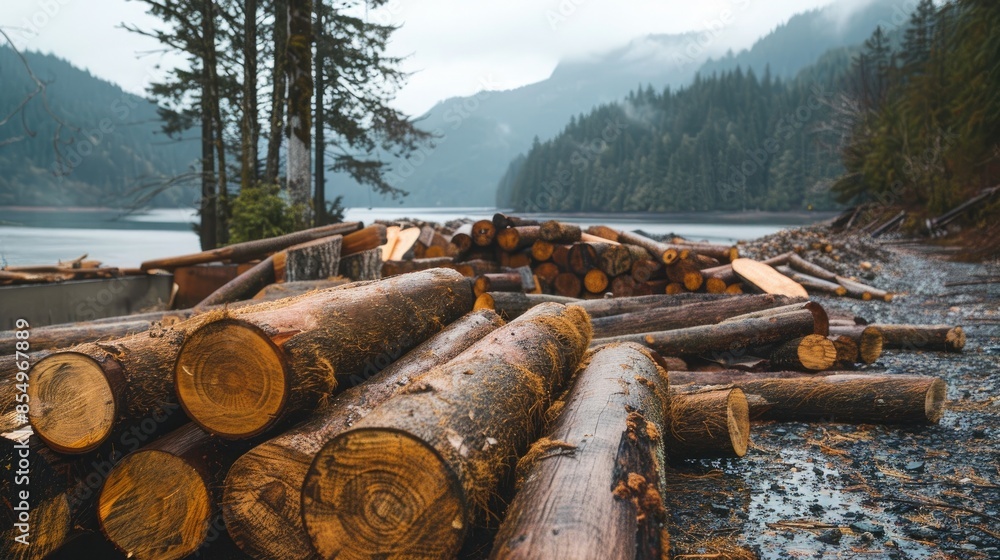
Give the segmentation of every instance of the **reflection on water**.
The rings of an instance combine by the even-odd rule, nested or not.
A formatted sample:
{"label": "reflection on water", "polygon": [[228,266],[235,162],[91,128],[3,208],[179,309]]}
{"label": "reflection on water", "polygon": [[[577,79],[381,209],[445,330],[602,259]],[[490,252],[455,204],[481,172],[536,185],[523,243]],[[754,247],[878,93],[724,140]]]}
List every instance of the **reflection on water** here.
{"label": "reflection on water", "polygon": [[[72,259],[85,254],[110,266],[135,267],[144,260],[199,251],[200,247],[191,225],[198,219],[193,209],[159,209],[140,214],[123,215],[115,211],[22,210],[3,208],[0,212],[0,264],[40,264]],[[789,226],[806,224],[829,217],[825,215],[790,215],[679,214],[650,216],[560,216],[559,219],[584,225],[604,224],[617,229],[637,229],[656,234],[672,233],[690,238],[726,242],[760,237]],[[465,217],[477,219],[491,217],[495,208],[421,208],[387,207],[383,208],[353,208],[346,211],[346,219],[370,223],[375,220],[405,217],[429,221],[444,222]],[[530,216],[541,221],[553,216]]]}

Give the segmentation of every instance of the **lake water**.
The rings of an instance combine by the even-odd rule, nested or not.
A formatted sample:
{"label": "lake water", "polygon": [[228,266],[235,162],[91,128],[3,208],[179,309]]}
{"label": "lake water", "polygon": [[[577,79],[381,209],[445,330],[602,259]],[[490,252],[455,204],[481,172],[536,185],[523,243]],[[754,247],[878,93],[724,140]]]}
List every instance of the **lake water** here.
{"label": "lake water", "polygon": [[[0,265],[47,264],[76,258],[84,254],[109,266],[136,267],[144,260],[196,252],[200,249],[197,237],[190,226],[197,218],[190,209],[161,209],[142,214],[122,216],[113,211],[34,210],[2,208],[0,212]],[[830,214],[809,213],[793,214],[700,214],[635,215],[562,215],[558,219],[583,225],[604,224],[617,229],[636,230],[657,234],[673,233],[692,239],[703,239],[728,243],[757,238],[791,226],[804,225],[828,218]],[[492,217],[495,208],[423,208],[387,207],[347,209],[346,219],[369,223],[377,219],[409,218],[440,222],[466,217],[477,219]],[[539,219],[547,219],[554,216],[518,214]]]}

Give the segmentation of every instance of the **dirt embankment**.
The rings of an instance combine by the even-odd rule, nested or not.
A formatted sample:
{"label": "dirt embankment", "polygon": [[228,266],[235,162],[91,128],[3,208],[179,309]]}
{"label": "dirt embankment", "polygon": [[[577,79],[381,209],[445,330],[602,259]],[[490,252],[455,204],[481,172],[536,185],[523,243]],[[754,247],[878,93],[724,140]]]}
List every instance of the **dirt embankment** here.
{"label": "dirt embankment", "polygon": [[860,369],[865,372],[939,375],[948,382],[948,407],[942,422],[929,428],[812,423],[754,424],[751,450],[743,460],[690,463],[674,468],[666,493],[675,558],[800,558],[975,559],[1000,558],[1000,282],[1000,261],[973,264],[950,262],[918,246],[881,244],[859,237],[836,237],[817,227],[774,234],[745,246],[742,252],[751,257],[770,256],[800,244],[809,260],[899,294],[891,303],[822,297],[815,298],[831,311],[844,310],[877,322],[961,324],[968,338],[963,354],[922,351],[886,351],[877,362]]}

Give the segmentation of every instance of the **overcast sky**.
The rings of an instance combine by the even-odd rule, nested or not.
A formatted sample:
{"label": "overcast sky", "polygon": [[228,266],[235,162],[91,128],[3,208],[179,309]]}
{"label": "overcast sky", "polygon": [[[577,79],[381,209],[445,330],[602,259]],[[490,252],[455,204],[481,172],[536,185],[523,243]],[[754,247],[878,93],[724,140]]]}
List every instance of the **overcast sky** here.
{"label": "overcast sky", "polygon": [[[697,31],[711,34],[712,47],[743,48],[796,13],[835,2],[846,10],[869,0],[392,0],[385,7],[370,11],[366,16],[375,21],[396,23],[402,26],[393,36],[391,53],[408,56],[404,68],[415,73],[397,99],[397,106],[411,114],[421,114],[438,101],[451,96],[471,94],[484,88],[507,89],[545,79],[560,60],[608,50],[643,35]],[[146,14],[142,2],[122,0],[4,0],[0,15],[0,24],[19,47],[53,53],[135,93],[143,93],[146,85],[163,71],[156,66],[176,64],[179,58],[158,53],[160,45],[119,28],[122,22],[149,27],[157,22]]]}

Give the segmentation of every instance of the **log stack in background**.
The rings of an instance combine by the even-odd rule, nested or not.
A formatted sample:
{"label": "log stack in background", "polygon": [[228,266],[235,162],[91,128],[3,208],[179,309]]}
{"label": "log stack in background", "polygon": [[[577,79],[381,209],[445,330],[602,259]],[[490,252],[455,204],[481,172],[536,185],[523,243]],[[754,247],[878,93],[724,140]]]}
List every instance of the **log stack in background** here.
{"label": "log stack in background", "polygon": [[[966,334],[957,326],[871,324],[858,316],[827,313],[820,300],[765,292],[777,275],[821,297],[891,298],[786,251],[742,273],[736,248],[676,239],[658,241],[635,233],[554,222],[537,223],[502,214],[452,229],[419,221],[378,224],[307,240],[304,246],[269,244],[251,273],[199,309],[38,331],[53,349],[31,369],[32,441],[39,479],[51,484],[39,496],[38,553],[74,548],[73,533],[102,530],[117,547],[136,558],[222,557],[230,544],[255,558],[454,557],[464,545],[504,558],[656,558],[669,547],[662,501],[664,462],[742,457],[750,447],[752,422],[774,420],[933,424],[943,415],[945,385],[938,377],[862,374],[853,368],[878,361],[882,351],[962,351]],[[5,413],[17,404],[17,364],[0,360],[0,405]],[[358,277],[389,276],[378,281],[297,277],[326,275],[357,254]],[[497,497],[511,505],[492,542],[499,520],[491,506]],[[101,460],[97,486],[86,486],[92,465]],[[16,417],[3,416],[7,431],[25,429]],[[3,451],[13,459],[16,441],[8,434]],[[0,333],[0,344],[16,344],[14,333]],[[0,515],[15,519],[11,503],[2,504]]]}

